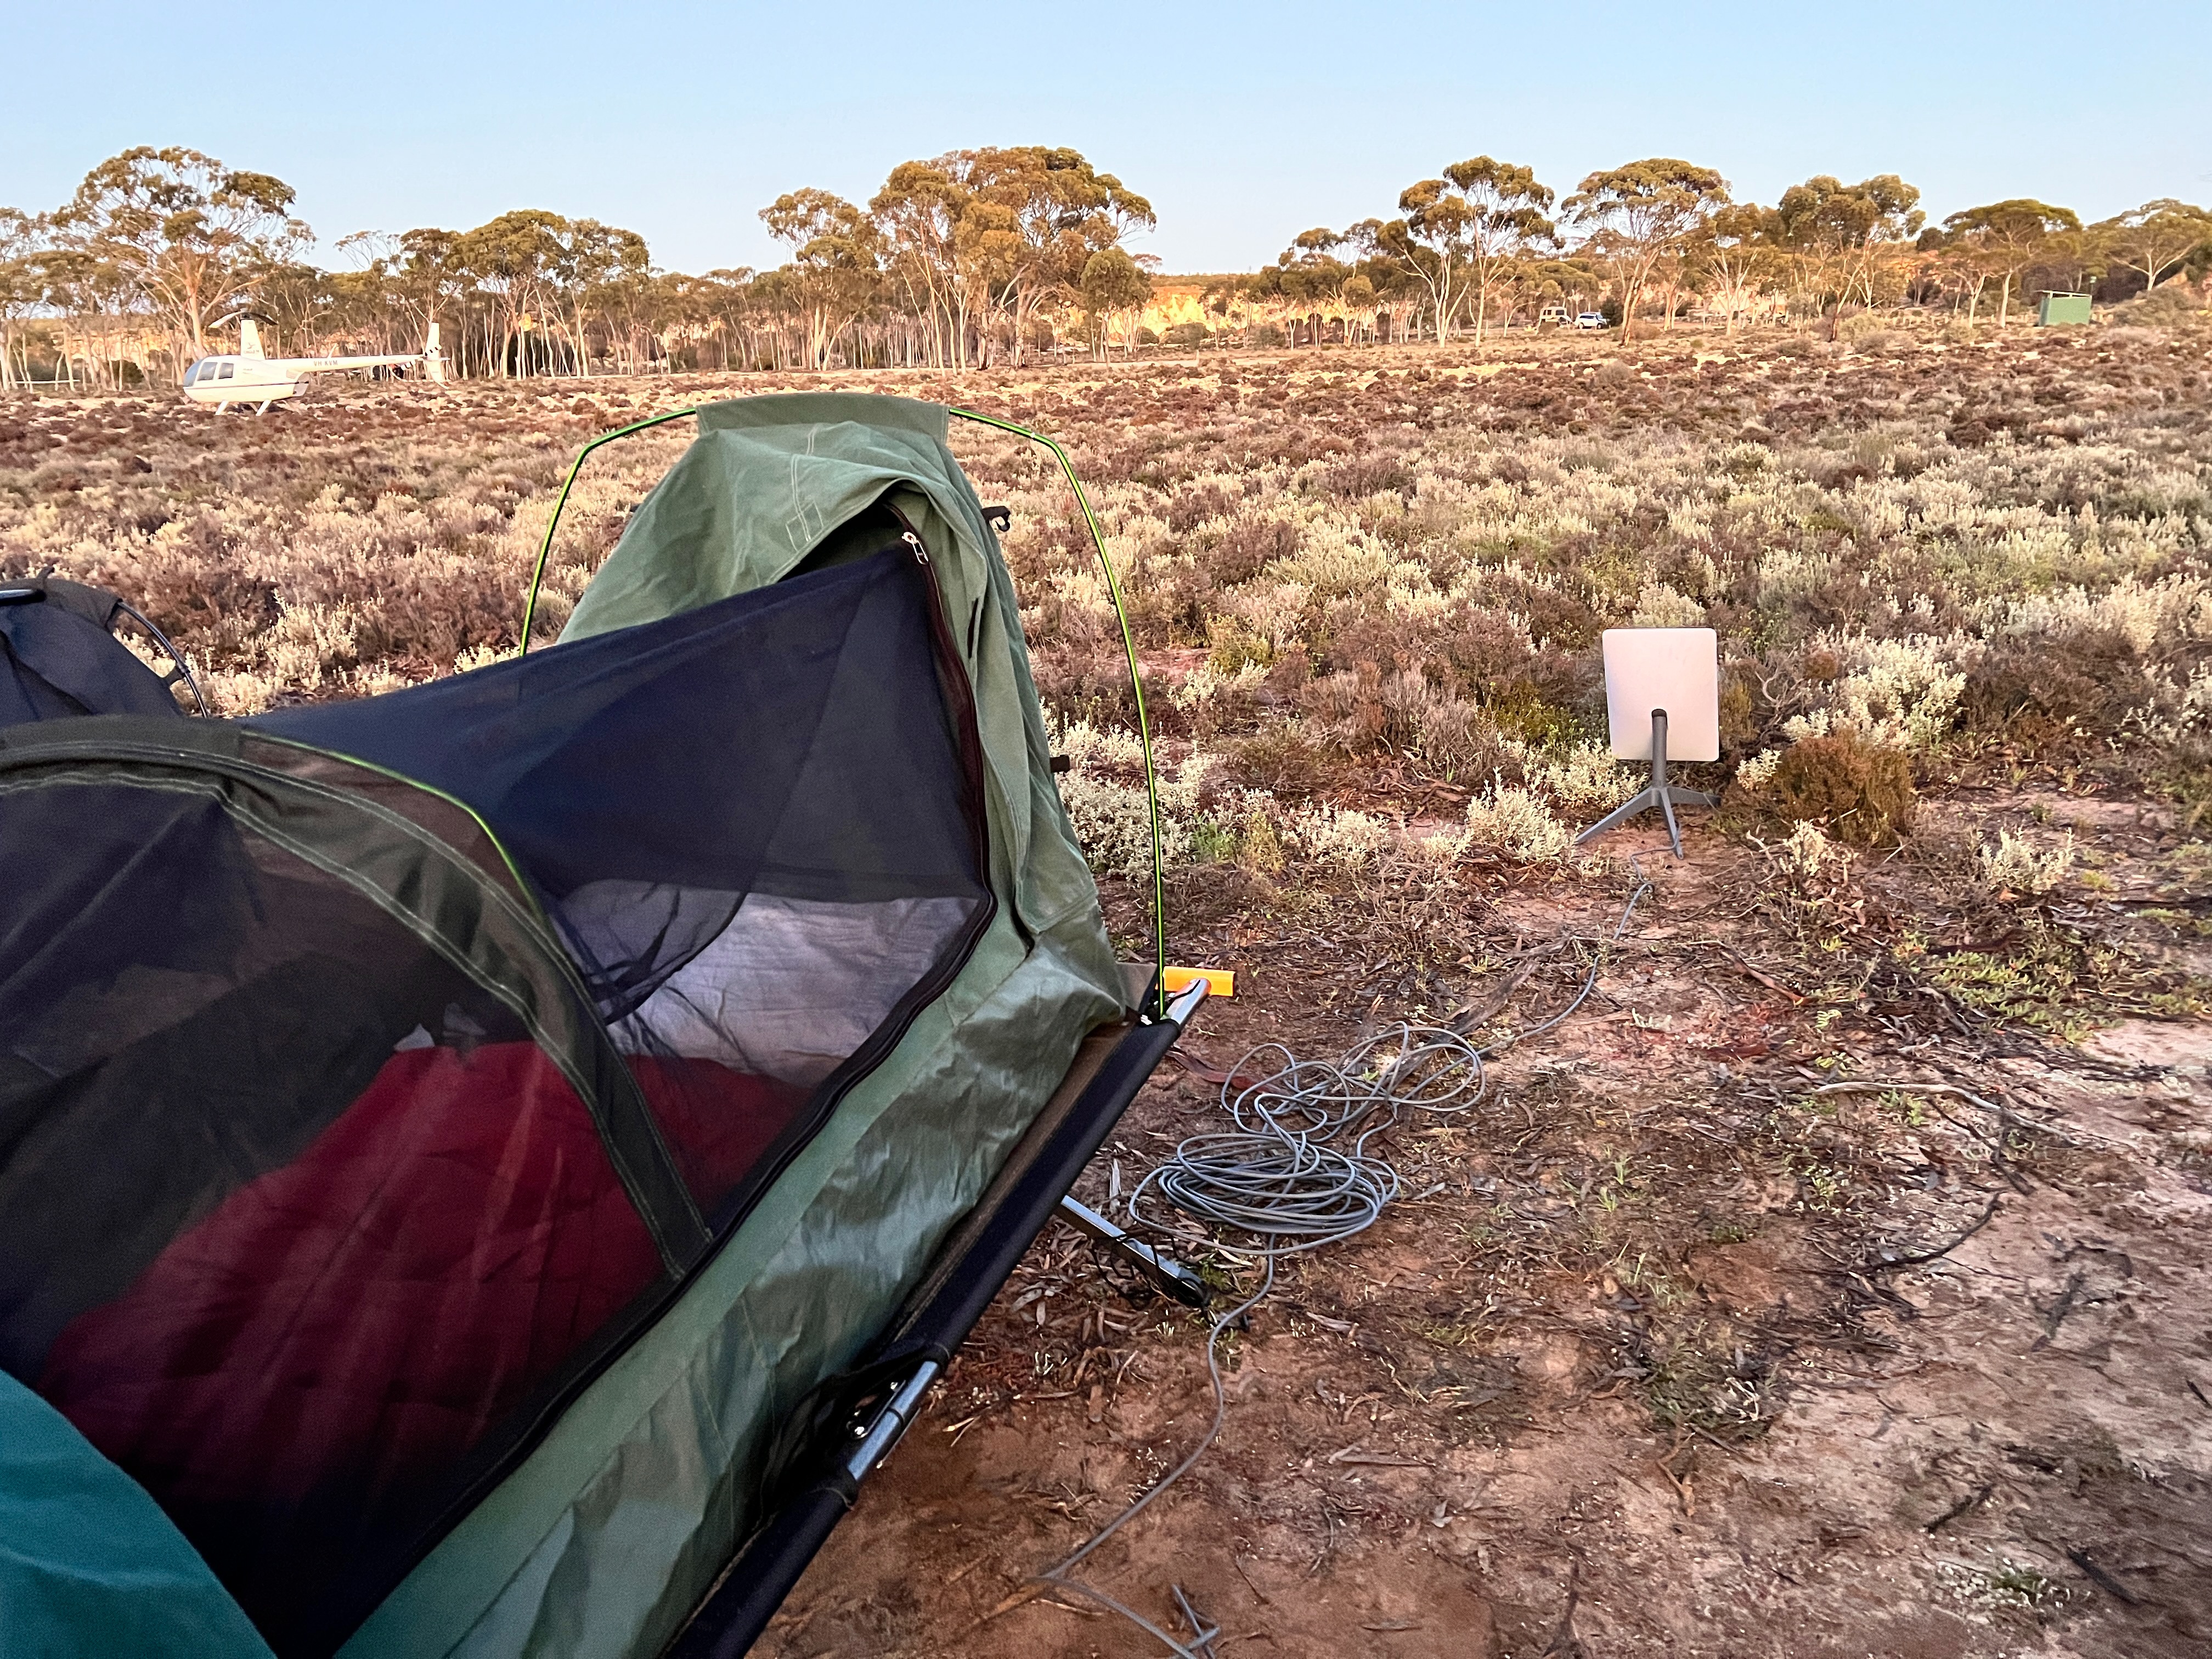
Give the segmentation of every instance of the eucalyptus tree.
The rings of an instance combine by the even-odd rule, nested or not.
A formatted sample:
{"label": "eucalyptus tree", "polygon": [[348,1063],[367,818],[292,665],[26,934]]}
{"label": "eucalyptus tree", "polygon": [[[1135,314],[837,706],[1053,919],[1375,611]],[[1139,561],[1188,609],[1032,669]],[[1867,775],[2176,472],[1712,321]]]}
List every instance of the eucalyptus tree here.
{"label": "eucalyptus tree", "polygon": [[781,196],[759,216],[772,236],[794,249],[787,278],[804,318],[807,367],[817,369],[827,367],[836,340],[860,318],[870,301],[880,270],[881,239],[876,226],[860,209],[829,191],[809,187]]}
{"label": "eucalyptus tree", "polygon": [[1472,211],[1467,234],[1466,286],[1474,295],[1475,343],[1480,347],[1484,338],[1491,295],[1530,251],[1556,245],[1558,227],[1546,216],[1556,199],[1554,191],[1539,182],[1528,167],[1501,162],[1485,155],[1445,168],[1445,179],[1458,188]]}
{"label": "eucalyptus tree", "polygon": [[688,319],[716,344],[717,368],[726,371],[732,368],[732,343],[737,347],[735,367],[746,369],[754,366],[752,270],[750,267],[714,269],[701,276],[676,277],[679,297]]}
{"label": "eucalyptus tree", "polygon": [[[1092,253],[1085,262],[1078,289],[1088,321],[1094,352],[1100,352],[1107,343],[1105,329],[1114,317],[1140,311],[1153,294],[1151,276],[1127,251],[1115,245]],[[1133,355],[1136,329],[1133,320],[1125,333],[1129,350]]]}
{"label": "eucalyptus tree", "polygon": [[1356,270],[1345,281],[1338,295],[1344,320],[1346,345],[1355,343],[1355,325],[1371,338],[1375,331],[1380,298],[1376,284],[1369,276]]}
{"label": "eucalyptus tree", "polygon": [[1609,257],[1618,270],[1624,342],[1632,337],[1637,310],[1657,265],[1698,233],[1706,221],[1730,201],[1728,182],[1715,170],[1672,158],[1650,158],[1589,175],[1563,204],[1574,222],[1591,229],[1589,250]]}
{"label": "eucalyptus tree", "polygon": [[[153,309],[144,293],[129,274],[112,261],[101,259],[82,246],[56,241],[32,257],[40,291],[40,309],[55,319],[59,371],[76,386],[80,362],[91,385],[112,389],[119,384],[122,362],[131,360],[143,374],[151,375],[151,356],[166,355],[173,362],[180,351],[172,325]],[[153,352],[146,350],[149,331],[154,337]]]}
{"label": "eucalyptus tree", "polygon": [[1013,361],[1018,365],[1039,309],[1058,299],[1078,299],[1091,259],[1099,253],[1119,249],[1134,232],[1153,228],[1158,220],[1150,203],[1109,173],[1102,173],[1079,151],[1066,147],[983,148],[971,153],[969,180],[981,200],[1012,216],[1002,228],[1013,233],[1000,245],[1004,280],[1000,289],[1003,312],[1012,325]]}
{"label": "eucalyptus tree", "polygon": [[1378,246],[1387,250],[1425,291],[1434,323],[1436,344],[1446,344],[1462,300],[1462,287],[1471,259],[1480,210],[1448,177],[1420,180],[1401,191],[1397,205],[1405,217],[1381,226],[1374,234]]}
{"label": "eucalyptus tree", "polygon": [[274,338],[265,343],[277,355],[306,355],[312,352],[332,324],[363,328],[374,325],[377,307],[374,281],[349,283],[343,293],[335,284],[337,273],[328,273],[312,264],[295,261],[270,272],[260,285],[251,308],[252,314],[272,325]]}
{"label": "eucalyptus tree", "polygon": [[[514,374],[527,379],[533,371],[533,354],[530,336],[541,330],[541,320],[550,314],[568,252],[564,235],[569,226],[562,216],[544,210],[517,210],[501,215],[456,238],[452,251],[453,264],[471,280],[475,291],[489,298],[491,313],[485,322],[486,358],[499,375],[507,374],[510,355]],[[549,339],[545,362],[551,368]]]}
{"label": "eucalyptus tree", "polygon": [[807,327],[808,298],[802,283],[802,274],[794,264],[788,264],[757,273],[745,287],[760,342],[766,345],[765,363],[755,364],[779,370],[800,366],[804,354],[806,366],[812,367]]}
{"label": "eucalyptus tree", "polygon": [[1370,334],[1410,339],[1410,315],[1427,286],[1403,258],[1406,242],[1397,222],[1371,217],[1351,225],[1337,237],[1336,246],[1350,254],[1353,275],[1367,284],[1361,303]]}
{"label": "eucalyptus tree", "polygon": [[1778,273],[1782,262],[1773,211],[1748,203],[1723,207],[1706,220],[1696,243],[1699,265],[1709,294],[1721,300],[1725,332],[1733,335],[1741,319],[1748,313],[1753,295]]}
{"label": "eucalyptus tree", "polygon": [[313,240],[309,227],[290,214],[296,194],[288,184],[269,174],[231,168],[211,156],[182,147],[141,147],[124,151],[94,167],[52,222],[63,241],[111,270],[144,298],[173,334],[178,356],[187,361],[205,354],[209,329],[297,255]]}
{"label": "eucalyptus tree", "polygon": [[[2081,221],[2075,212],[2031,198],[2012,198],[1952,214],[1943,222],[1947,246],[1956,250],[1985,275],[2002,278],[1999,327],[2008,325],[2009,300],[2021,275],[2047,255],[2053,235],[2082,230]],[[1978,307],[1979,286],[1974,288],[1974,306]]]}
{"label": "eucalyptus tree", "polygon": [[16,209],[0,207],[0,390],[9,389],[29,378],[24,324],[44,307],[46,285],[37,257],[46,246],[47,228],[44,219]]}
{"label": "eucalyptus tree", "polygon": [[966,181],[967,159],[955,153],[930,161],[912,161],[896,166],[868,206],[884,240],[891,279],[905,290],[912,308],[926,318],[933,366],[965,368],[970,315],[979,300],[971,272],[963,270],[960,234],[963,221],[975,209],[976,197]]}
{"label": "eucalyptus tree", "polygon": [[610,356],[631,372],[648,356],[645,343],[668,308],[645,239],[636,232],[587,218],[568,222],[556,299],[565,305],[580,373],[590,374],[590,324],[595,315],[605,331]]}
{"label": "eucalyptus tree", "polygon": [[1920,191],[1893,173],[1846,185],[1832,175],[1818,175],[1784,191],[1771,220],[1775,243],[1793,257],[1800,276],[1800,289],[1831,312],[1831,338],[1839,331],[1844,307],[1854,301],[1873,307],[1882,271],[1917,238],[1926,220],[1918,205]]}
{"label": "eucalyptus tree", "polygon": [[391,283],[395,298],[421,332],[433,319],[451,325],[442,330],[453,373],[465,375],[471,367],[471,338],[467,309],[472,287],[459,257],[459,234],[436,227],[420,227],[399,234],[392,265]]}
{"label": "eucalyptus tree", "polygon": [[963,150],[896,167],[869,206],[885,241],[890,276],[908,297],[910,312],[925,321],[933,361],[966,368],[975,351],[989,361],[994,319],[1019,307],[1018,284],[1033,271],[1034,261],[1021,216],[1025,191],[1014,182],[1026,152]]}
{"label": "eucalyptus tree", "polygon": [[2173,198],[2160,198],[2092,226],[2109,258],[2122,268],[2143,277],[2146,293],[2166,277],[2195,258],[2212,263],[2212,212]]}
{"label": "eucalyptus tree", "polygon": [[1261,307],[1279,313],[1289,343],[1295,348],[1298,344],[1297,326],[1302,321],[1310,327],[1313,344],[1321,343],[1321,323],[1330,317],[1345,321],[1344,292],[1355,275],[1353,268],[1334,256],[1346,239],[1324,227],[1301,233],[1272,265],[1265,266],[1248,282],[1248,292]]}

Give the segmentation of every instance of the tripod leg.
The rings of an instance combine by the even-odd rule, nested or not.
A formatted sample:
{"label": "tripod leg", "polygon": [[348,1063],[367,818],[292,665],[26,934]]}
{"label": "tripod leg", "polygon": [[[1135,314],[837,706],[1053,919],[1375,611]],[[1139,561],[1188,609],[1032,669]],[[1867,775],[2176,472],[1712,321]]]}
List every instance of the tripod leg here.
{"label": "tripod leg", "polygon": [[1208,1305],[1212,1291],[1196,1273],[1133,1237],[1070,1195],[1063,1195],[1059,1205],[1060,1218],[1108,1247],[1143,1273],[1157,1288],[1177,1300],[1203,1311]]}
{"label": "tripod leg", "polygon": [[1647,788],[1582,833],[1577,839],[1577,845],[1618,827],[1631,818],[1649,809],[1655,804],[1653,792]]}
{"label": "tripod leg", "polygon": [[1673,798],[1674,793],[1671,788],[1662,787],[1655,791],[1668,831],[1674,855],[1679,860],[1685,858],[1678,823],[1674,815]]}

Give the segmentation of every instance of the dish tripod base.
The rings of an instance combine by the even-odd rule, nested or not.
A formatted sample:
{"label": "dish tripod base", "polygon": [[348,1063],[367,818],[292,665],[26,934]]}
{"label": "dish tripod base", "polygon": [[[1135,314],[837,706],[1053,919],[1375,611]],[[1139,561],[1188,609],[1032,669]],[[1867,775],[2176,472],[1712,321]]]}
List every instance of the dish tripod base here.
{"label": "dish tripod base", "polygon": [[1635,817],[1656,807],[1664,817],[1674,856],[1679,860],[1684,856],[1680,830],[1674,810],[1678,806],[1717,806],[1720,798],[1712,794],[1669,785],[1667,758],[1667,714],[1662,708],[1652,712],[1651,778],[1650,784],[1636,796],[1582,833],[1577,839],[1577,845],[1616,828]]}

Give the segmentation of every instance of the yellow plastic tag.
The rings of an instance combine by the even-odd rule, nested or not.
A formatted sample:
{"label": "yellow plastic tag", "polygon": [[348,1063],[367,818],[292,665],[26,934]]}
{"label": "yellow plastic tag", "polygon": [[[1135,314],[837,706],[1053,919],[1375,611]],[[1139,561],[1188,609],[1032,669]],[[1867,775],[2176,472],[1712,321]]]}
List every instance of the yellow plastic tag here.
{"label": "yellow plastic tag", "polygon": [[1234,998],[1236,976],[1233,970],[1213,969],[1197,969],[1171,965],[1166,968],[1164,973],[1164,988],[1170,997],[1178,994],[1202,979],[1207,985],[1210,996]]}

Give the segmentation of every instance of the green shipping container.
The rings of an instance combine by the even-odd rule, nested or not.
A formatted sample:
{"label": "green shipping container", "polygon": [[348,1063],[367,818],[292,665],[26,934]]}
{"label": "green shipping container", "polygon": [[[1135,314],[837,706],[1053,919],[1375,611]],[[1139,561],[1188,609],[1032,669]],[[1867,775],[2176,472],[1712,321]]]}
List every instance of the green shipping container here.
{"label": "green shipping container", "polygon": [[2091,296],[2087,294],[2048,292],[2042,296],[2039,308],[2039,326],[2069,325],[2086,325],[2091,322]]}

